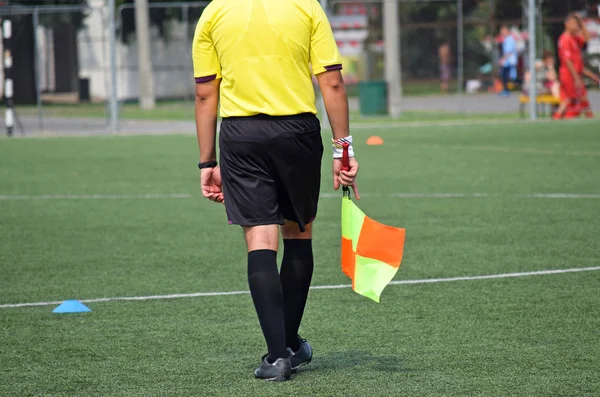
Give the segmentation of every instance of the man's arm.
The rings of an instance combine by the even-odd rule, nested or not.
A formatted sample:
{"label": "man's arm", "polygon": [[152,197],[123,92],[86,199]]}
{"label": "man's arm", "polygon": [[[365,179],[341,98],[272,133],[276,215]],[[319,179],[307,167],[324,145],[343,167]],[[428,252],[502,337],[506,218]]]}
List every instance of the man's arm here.
{"label": "man's arm", "polygon": [[[200,154],[200,162],[204,163],[211,162],[216,160],[216,128],[219,88],[221,79],[214,79],[209,81],[196,84],[195,113],[197,135]],[[224,197],[222,189],[221,175],[219,166],[201,169],[200,178],[200,183],[203,196],[215,202],[224,203]]]}
{"label": "man's arm", "polygon": [[[216,134],[216,125],[219,90],[221,78],[221,70],[218,55],[211,36],[212,13],[209,5],[203,12],[197,25],[194,35],[192,48],[196,97],[195,98],[195,109],[196,129],[200,154],[200,162],[204,163],[216,160],[216,150],[215,146]],[[202,168],[200,174],[200,183],[203,196],[215,202],[223,202],[224,198],[221,186],[220,168],[218,166],[209,168]]]}
{"label": "man's arm", "polygon": [[590,70],[586,68],[585,68],[583,72],[584,75],[592,79],[598,83],[599,85],[600,83],[600,76]]}
{"label": "man's arm", "polygon": [[196,84],[195,109],[196,130],[200,154],[200,162],[207,162],[216,160],[216,131],[217,113],[219,93],[219,88],[221,79],[216,79],[211,81]]}
{"label": "man's arm", "polygon": [[196,129],[200,151],[200,162],[212,161],[216,159],[215,143],[217,110],[219,89],[221,78],[221,70],[218,55],[211,36],[212,14],[209,5],[202,14],[196,27],[192,45],[192,54],[196,94],[195,107]]}
{"label": "man's arm", "polygon": [[[332,130],[333,139],[337,141],[341,139],[345,139],[352,143],[349,133],[349,113],[347,96],[341,72],[338,70],[333,71],[328,71],[318,74],[317,77]],[[359,165],[352,150],[350,154],[348,171],[343,171],[341,158],[337,157],[334,151],[334,159],[332,169],[334,181],[334,190],[339,189],[340,185],[348,186],[352,186],[355,197],[360,200],[360,196],[355,179],[359,169]]]}
{"label": "man's arm", "polygon": [[[313,73],[316,75],[322,92],[326,110],[331,124],[334,142],[333,143],[333,158],[332,170],[335,190],[339,189],[340,185],[352,186],[356,198],[360,199],[355,179],[360,168],[355,158],[352,143],[352,138],[349,134],[349,123],[348,100],[341,72],[342,66],[341,59],[330,24],[324,11],[317,0],[313,0],[312,19],[312,30],[309,59],[312,66]],[[339,139],[344,139],[344,143],[350,143],[349,152],[349,171],[342,170],[342,152]]]}
{"label": "man's arm", "polygon": [[309,60],[322,92],[327,113],[330,119],[334,139],[345,138],[349,136],[348,101],[341,72],[342,64],[340,55],[330,24],[324,11],[318,1],[313,0],[312,11],[312,32],[311,36]]}
{"label": "man's arm", "polygon": [[333,139],[337,140],[349,136],[349,115],[348,100],[342,74],[338,69],[334,71],[328,71],[321,73],[316,76],[322,93],[325,106],[332,130]]}
{"label": "man's arm", "polygon": [[580,30],[580,34],[583,44],[588,43],[590,39],[590,35],[582,19],[579,15],[575,14],[575,17],[578,23]]}

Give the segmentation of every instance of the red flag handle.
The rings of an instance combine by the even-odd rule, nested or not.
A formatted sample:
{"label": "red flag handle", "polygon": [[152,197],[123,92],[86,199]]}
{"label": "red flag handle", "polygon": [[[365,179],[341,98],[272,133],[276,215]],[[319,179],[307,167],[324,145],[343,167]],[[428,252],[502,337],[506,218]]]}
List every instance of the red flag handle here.
{"label": "red flag handle", "polygon": [[[343,142],[342,145],[343,150],[342,155],[342,170],[344,171],[348,171],[350,170],[349,161],[349,148],[350,144],[346,142]],[[343,186],[344,197],[345,196],[350,197],[350,194],[348,186]]]}
{"label": "red flag handle", "polygon": [[349,161],[349,143],[344,142],[342,145],[343,150],[342,157],[342,170],[344,171],[348,171],[350,170]]}

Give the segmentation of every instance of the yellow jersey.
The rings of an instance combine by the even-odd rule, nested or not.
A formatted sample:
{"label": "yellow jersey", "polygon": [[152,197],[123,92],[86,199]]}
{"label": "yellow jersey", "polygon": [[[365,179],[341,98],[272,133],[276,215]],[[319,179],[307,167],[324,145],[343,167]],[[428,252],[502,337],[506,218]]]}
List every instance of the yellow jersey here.
{"label": "yellow jersey", "polygon": [[193,42],[193,56],[194,76],[197,84],[220,78],[220,117],[252,116],[258,114],[281,116],[305,113],[317,113],[311,70],[316,75],[326,71],[342,69],[341,58],[326,14],[317,0],[214,0],[204,10],[196,27]]}

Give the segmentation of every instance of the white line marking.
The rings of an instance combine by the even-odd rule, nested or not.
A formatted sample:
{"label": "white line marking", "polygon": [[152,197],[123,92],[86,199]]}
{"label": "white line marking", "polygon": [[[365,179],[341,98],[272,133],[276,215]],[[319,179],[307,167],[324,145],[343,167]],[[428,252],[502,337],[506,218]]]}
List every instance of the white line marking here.
{"label": "white line marking", "polygon": [[459,150],[482,151],[500,152],[507,153],[520,153],[533,154],[556,155],[561,155],[581,157],[590,157],[588,156],[596,157],[600,156],[600,152],[594,151],[574,151],[562,152],[550,149],[537,148],[519,147],[496,146],[484,145],[485,146],[471,145],[467,146],[463,145],[452,145],[430,144],[425,144],[413,143],[414,146],[425,148]]}
{"label": "white line marking", "polygon": [[[465,276],[445,278],[402,280],[392,281],[388,285],[397,285],[420,284],[462,281],[497,279],[521,277],[547,275],[570,273],[594,271],[600,271],[600,266],[594,267],[561,269],[499,274],[475,276]],[[110,297],[79,300],[83,303],[92,303],[114,301],[139,301],[203,297],[220,296],[239,295],[248,294],[250,291],[224,291],[222,292],[204,292],[184,294],[155,295],[145,296],[123,297]],[[58,305],[63,301],[49,301],[47,302],[17,303],[13,304],[0,304],[0,308],[11,308]],[[351,284],[344,284],[340,285],[330,285],[312,286],[311,289],[316,290],[342,289],[351,288]]]}
{"label": "white line marking", "polygon": [[[600,199],[600,194],[542,193],[520,194],[503,194],[481,193],[390,193],[386,194],[370,193],[362,193],[362,197],[404,198],[406,199],[417,198],[519,198],[542,199]],[[113,194],[81,195],[61,194],[51,195],[47,194],[41,195],[0,195],[0,201],[17,200],[115,200],[138,199],[187,199],[195,197],[202,197],[186,193],[168,193],[164,194],[139,194],[123,195]],[[342,197],[341,193],[322,193],[319,198],[326,199],[336,199]]]}
{"label": "white line marking", "polygon": [[192,195],[185,193],[171,193],[163,194],[157,193],[159,194],[127,194],[123,195],[115,194],[101,194],[89,195],[85,194],[81,195],[64,194],[50,195],[46,194],[42,195],[0,195],[0,200],[98,200],[111,199],[115,200],[128,199],[156,199],[173,198],[177,199],[186,198],[191,198]]}
{"label": "white line marking", "polygon": [[[553,119],[546,119],[533,121],[520,119],[509,114],[506,119],[494,118],[486,120],[484,119],[468,119],[444,120],[436,121],[432,120],[412,121],[396,121],[386,120],[369,122],[365,119],[351,120],[350,122],[352,130],[363,129],[370,129],[415,128],[442,127],[456,127],[463,128],[468,127],[491,126],[525,125],[528,124],[557,124]],[[597,123],[598,119],[582,119],[580,120],[571,120],[568,125]],[[330,125],[322,125],[322,130],[330,130]],[[502,117],[504,115],[500,114],[498,116]],[[427,114],[422,117],[426,118]]]}
{"label": "white line marking", "polygon": [[573,194],[559,193],[541,194],[533,193],[535,194],[520,195],[516,195],[513,197],[524,198],[539,198],[562,199],[576,199],[583,198],[596,199],[600,198],[600,194]]}
{"label": "white line marking", "polygon": [[[543,193],[521,194],[509,194],[471,193],[391,193],[387,194],[367,193],[362,193],[360,197],[372,197],[395,198],[404,198],[408,199],[413,198],[524,198],[535,199],[539,198],[546,199],[600,199],[600,194],[580,194],[558,193]],[[322,193],[320,197],[324,199],[335,199],[341,197],[341,193]]]}

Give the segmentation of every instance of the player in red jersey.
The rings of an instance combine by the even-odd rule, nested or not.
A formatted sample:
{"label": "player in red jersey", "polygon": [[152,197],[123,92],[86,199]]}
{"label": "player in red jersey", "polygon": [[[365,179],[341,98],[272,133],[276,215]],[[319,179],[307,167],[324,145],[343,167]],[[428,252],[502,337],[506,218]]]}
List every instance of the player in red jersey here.
{"label": "player in red jersey", "polygon": [[556,112],[553,117],[556,119],[577,117],[582,110],[588,117],[593,117],[587,97],[587,92],[583,80],[583,75],[585,70],[582,53],[589,37],[580,19],[576,14],[572,13],[567,18],[565,22],[565,31],[560,37],[558,43],[558,47],[560,63],[559,76],[561,87],[561,102]]}

